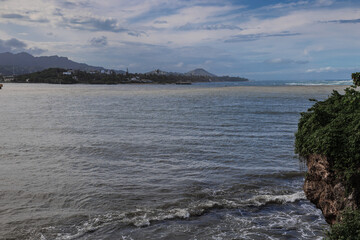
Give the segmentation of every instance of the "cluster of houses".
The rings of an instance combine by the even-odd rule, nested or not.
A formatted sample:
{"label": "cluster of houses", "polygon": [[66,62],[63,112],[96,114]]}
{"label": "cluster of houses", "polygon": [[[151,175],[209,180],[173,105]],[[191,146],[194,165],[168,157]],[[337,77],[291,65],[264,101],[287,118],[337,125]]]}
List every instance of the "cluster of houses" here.
{"label": "cluster of houses", "polygon": [[[92,74],[99,74],[97,73],[110,75],[114,73],[116,73],[112,70],[104,70],[104,69],[100,71],[86,71],[87,73]],[[70,75],[68,76],[75,74],[76,70],[70,69],[68,70],[64,72],[63,71],[63,75]]]}
{"label": "cluster of houses", "polygon": [[11,75],[5,76],[0,73],[0,81],[5,82],[12,82],[14,79],[14,75]]}
{"label": "cluster of houses", "polygon": [[[152,81],[148,79],[142,79],[138,76],[133,76],[135,77],[131,77],[127,78],[127,82],[130,83],[152,83]],[[111,70],[102,70],[100,71],[87,71],[87,73],[92,74],[106,74],[108,75],[115,74],[115,71]],[[65,72],[63,72],[63,75],[66,75],[71,76],[75,74],[75,70],[70,69]],[[77,77],[75,76],[73,76],[73,79],[77,80]],[[127,73],[128,75],[128,70]]]}
{"label": "cluster of houses", "polygon": [[128,82],[131,83],[152,83],[152,81],[148,79],[142,79],[138,76],[134,76],[136,77],[132,77],[128,79]]}

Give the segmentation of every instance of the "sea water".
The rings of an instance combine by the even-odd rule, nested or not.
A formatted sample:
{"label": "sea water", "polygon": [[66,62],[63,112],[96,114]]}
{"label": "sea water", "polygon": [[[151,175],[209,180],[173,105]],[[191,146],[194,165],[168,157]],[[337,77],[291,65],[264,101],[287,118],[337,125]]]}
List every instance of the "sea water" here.
{"label": "sea water", "polygon": [[243,86],[230,83],[216,84],[172,85],[59,85],[37,84],[6,84],[0,93],[0,239],[207,239],[321,239],[327,226],[321,212],[306,199],[302,190],[305,168],[294,151],[294,135],[301,112],[306,111],[312,104],[308,98],[324,99],[335,89],[342,90],[344,86],[294,86],[285,83],[275,86]]}

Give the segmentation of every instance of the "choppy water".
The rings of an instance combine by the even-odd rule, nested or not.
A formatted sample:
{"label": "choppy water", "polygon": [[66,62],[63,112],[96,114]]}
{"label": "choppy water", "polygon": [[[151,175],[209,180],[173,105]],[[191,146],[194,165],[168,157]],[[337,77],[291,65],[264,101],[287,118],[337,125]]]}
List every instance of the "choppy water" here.
{"label": "choppy water", "polygon": [[215,85],[119,85],[113,86],[18,84],[7,84],[0,92],[0,236],[4,239],[314,239],[321,238],[326,225],[320,211],[306,200],[302,191],[304,168],[293,151],[294,137],[300,112],[305,111],[311,104],[309,98],[324,99],[335,87],[329,86],[317,86],[257,87],[243,86],[223,87]]}

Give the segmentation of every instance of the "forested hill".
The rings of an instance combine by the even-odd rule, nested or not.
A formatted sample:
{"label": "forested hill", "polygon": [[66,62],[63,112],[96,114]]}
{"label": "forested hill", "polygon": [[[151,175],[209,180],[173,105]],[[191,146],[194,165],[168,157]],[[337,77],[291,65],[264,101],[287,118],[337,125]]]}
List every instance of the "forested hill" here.
{"label": "forested hill", "polygon": [[74,84],[78,83],[89,84],[111,84],[134,83],[176,83],[187,84],[195,82],[227,81],[248,81],[244,78],[228,77],[214,77],[193,75],[177,74],[157,74],[152,72],[144,74],[132,73],[119,74],[114,71],[106,70],[108,71],[91,71],[69,70],[62,68],[50,68],[45,70],[28,74],[19,75],[14,78],[14,82],[42,83],[65,84]]}

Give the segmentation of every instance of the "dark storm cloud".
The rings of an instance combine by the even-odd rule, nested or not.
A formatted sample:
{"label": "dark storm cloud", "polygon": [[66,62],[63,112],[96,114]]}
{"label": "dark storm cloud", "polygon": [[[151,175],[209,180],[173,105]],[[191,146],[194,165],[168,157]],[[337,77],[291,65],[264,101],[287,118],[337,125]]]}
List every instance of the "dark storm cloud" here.
{"label": "dark storm cloud", "polygon": [[1,40],[0,38],[0,52],[5,52],[20,51],[26,47],[27,45],[25,43],[18,40],[14,38],[13,38],[9,40]]}
{"label": "dark storm cloud", "polygon": [[28,17],[20,14],[2,14],[1,16],[2,18],[15,19],[23,19]]}
{"label": "dark storm cloud", "polygon": [[1,18],[8,19],[12,19],[23,20],[31,22],[37,22],[42,23],[49,22],[49,20],[44,18],[38,19],[32,19],[27,15],[18,14],[14,13],[11,13],[7,14],[3,14],[2,13]]}
{"label": "dark storm cloud", "polygon": [[360,19],[351,19],[349,20],[334,20],[323,22],[324,23],[332,23],[347,24],[355,24],[360,23]]}
{"label": "dark storm cloud", "polygon": [[17,39],[13,38],[12,39],[4,41],[1,40],[3,44],[3,46],[10,48],[16,48],[18,49],[27,47],[26,43],[23,42]]}
{"label": "dark storm cloud", "polygon": [[129,30],[128,35],[138,37],[140,37],[144,35],[147,35],[147,33],[143,31],[130,31]]}
{"label": "dark storm cloud", "polygon": [[107,37],[103,36],[97,38],[95,37],[90,40],[90,44],[93,46],[98,47],[103,47],[108,45],[108,42]]}
{"label": "dark storm cloud", "polygon": [[83,18],[77,17],[79,18],[64,19],[68,27],[81,30],[96,31],[117,32],[125,32],[129,30],[127,29],[119,26],[117,20],[115,19],[111,19],[87,18]]}
{"label": "dark storm cloud", "polygon": [[46,51],[46,50],[35,47],[33,48],[27,48],[27,44],[24,42],[14,38],[8,40],[4,40],[0,39],[0,52],[16,52],[27,52],[31,54],[37,55],[42,53]]}

